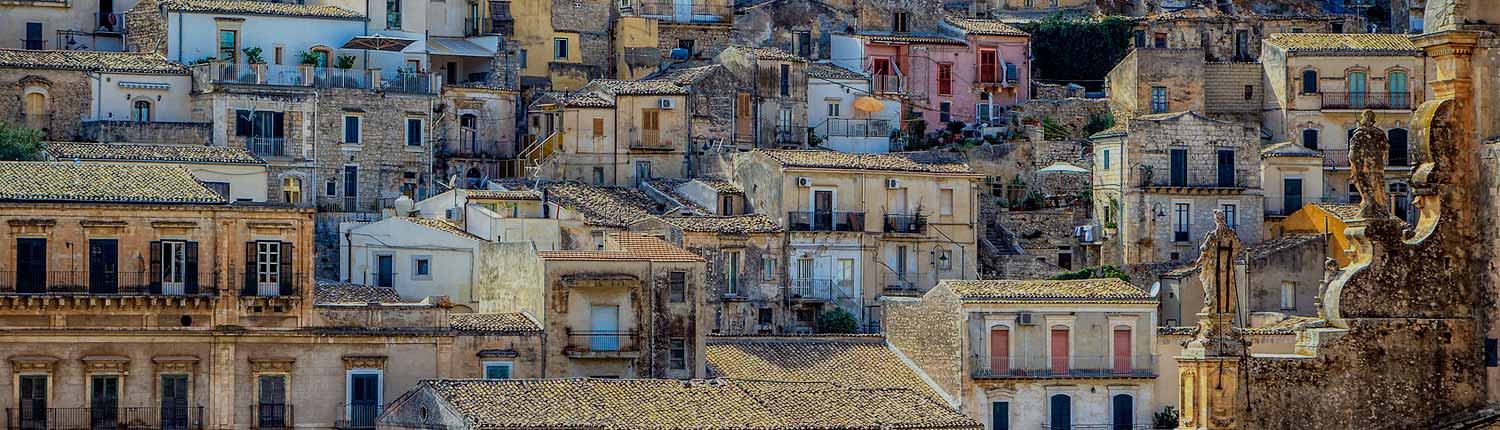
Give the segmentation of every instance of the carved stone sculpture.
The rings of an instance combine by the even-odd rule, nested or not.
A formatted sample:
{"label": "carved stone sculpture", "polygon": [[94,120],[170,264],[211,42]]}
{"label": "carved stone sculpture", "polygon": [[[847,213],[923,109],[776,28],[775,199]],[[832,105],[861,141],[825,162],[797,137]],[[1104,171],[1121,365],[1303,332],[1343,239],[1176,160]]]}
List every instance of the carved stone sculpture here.
{"label": "carved stone sculpture", "polygon": [[1385,191],[1385,172],[1389,147],[1385,132],[1374,126],[1374,113],[1368,109],[1361,113],[1358,127],[1353,133],[1350,144],[1351,181],[1361,196],[1360,211],[1362,217],[1368,219],[1382,219],[1391,217],[1388,197]]}

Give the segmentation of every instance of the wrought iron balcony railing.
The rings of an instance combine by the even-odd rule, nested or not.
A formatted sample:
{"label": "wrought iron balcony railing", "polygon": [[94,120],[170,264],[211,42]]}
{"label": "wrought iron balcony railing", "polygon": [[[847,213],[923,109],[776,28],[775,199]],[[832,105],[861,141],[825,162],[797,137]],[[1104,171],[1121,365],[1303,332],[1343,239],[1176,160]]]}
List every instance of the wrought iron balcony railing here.
{"label": "wrought iron balcony railing", "polygon": [[1157,358],[1154,354],[1110,355],[1072,355],[1051,357],[1038,354],[1004,357],[972,357],[972,375],[977,378],[1048,378],[1071,377],[1151,377],[1156,375],[1155,366]]}
{"label": "wrought iron balcony railing", "polygon": [[1354,109],[1408,110],[1412,108],[1412,97],[1410,92],[1324,92],[1320,94],[1322,108],[1335,110]]}
{"label": "wrought iron balcony railing", "polygon": [[6,408],[6,430],[71,430],[80,429],[103,430],[147,429],[176,430],[203,430],[202,406],[166,407],[134,407],[99,406],[75,408]]}
{"label": "wrought iron balcony railing", "polygon": [[815,232],[856,232],[864,230],[864,212],[832,211],[793,211],[788,213],[788,225],[790,231]]}

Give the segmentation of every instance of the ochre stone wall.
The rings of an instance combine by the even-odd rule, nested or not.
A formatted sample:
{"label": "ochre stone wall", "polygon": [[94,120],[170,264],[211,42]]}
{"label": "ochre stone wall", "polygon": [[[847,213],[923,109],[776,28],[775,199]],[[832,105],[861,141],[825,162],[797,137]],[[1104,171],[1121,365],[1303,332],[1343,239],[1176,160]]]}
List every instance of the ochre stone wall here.
{"label": "ochre stone wall", "polygon": [[964,379],[963,369],[965,322],[962,318],[961,303],[956,295],[943,286],[931,290],[920,299],[885,297],[881,299],[882,323],[888,342],[908,358],[933,381],[936,386],[951,396],[960,396]]}

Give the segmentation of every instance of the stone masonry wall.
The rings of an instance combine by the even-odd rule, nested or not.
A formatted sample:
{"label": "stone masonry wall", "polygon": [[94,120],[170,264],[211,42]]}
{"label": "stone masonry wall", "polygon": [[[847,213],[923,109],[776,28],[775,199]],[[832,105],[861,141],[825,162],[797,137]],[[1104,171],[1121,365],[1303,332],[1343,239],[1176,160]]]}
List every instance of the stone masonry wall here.
{"label": "stone masonry wall", "polygon": [[960,396],[964,380],[963,371],[965,322],[962,316],[962,305],[957,296],[945,287],[931,289],[922,299],[887,297],[881,298],[882,327],[886,334],[887,341],[909,359],[924,373],[933,380],[937,387],[951,396]]}
{"label": "stone masonry wall", "polygon": [[698,58],[712,58],[730,44],[732,26],[728,24],[688,24],[665,22],[660,22],[658,28],[658,35],[659,47],[661,54],[664,58],[670,55],[671,50],[679,47],[679,40],[693,40],[694,50],[693,55]]}
{"label": "stone masonry wall", "polygon": [[126,52],[154,52],[166,56],[167,48],[167,32],[166,23],[160,13],[160,0],[140,0],[130,10],[125,13],[125,26],[128,30],[128,37],[126,37]]}
{"label": "stone masonry wall", "polygon": [[213,124],[208,122],[141,122],[117,120],[118,121],[86,121],[81,124],[80,139],[87,141],[97,142],[160,143],[174,143],[204,145],[212,142]]}
{"label": "stone masonry wall", "polygon": [[[33,69],[0,69],[0,120],[46,131],[46,140],[75,140],[80,131],[80,120],[89,114],[92,95],[91,87],[88,79],[82,72]],[[47,102],[46,112],[33,118],[23,111],[25,95],[33,90],[45,93]]]}
{"label": "stone masonry wall", "polygon": [[832,34],[849,31],[854,23],[852,10],[827,2],[808,0],[787,0],[762,3],[737,10],[732,35],[734,44],[742,45],[780,48],[789,52],[796,52],[794,35],[799,32],[807,32],[810,38],[811,58],[820,59],[830,59],[830,43]]}
{"label": "stone masonry wall", "polygon": [[1234,113],[1259,113],[1263,107],[1263,102],[1265,94],[1262,76],[1264,72],[1259,63],[1209,63],[1204,65],[1204,108],[1207,114]]}
{"label": "stone masonry wall", "polygon": [[[431,139],[425,139],[422,146],[408,146],[405,142],[406,118],[424,119],[424,130],[432,126],[430,112],[437,95],[384,92],[372,92],[367,90],[334,88],[324,91],[318,99],[317,132],[315,148],[317,164],[316,172],[317,182],[307,191],[318,193],[318,206],[346,211],[378,211],[380,199],[400,196],[403,184],[410,184],[420,189],[426,186],[428,158],[431,154]],[[343,124],[345,114],[361,117],[362,130],[361,145],[344,145]],[[348,208],[344,197],[351,195],[345,188],[345,166],[358,166],[358,187],[354,206]],[[327,195],[325,182],[331,179],[336,180],[334,196]]]}
{"label": "stone masonry wall", "polygon": [[1069,138],[1087,138],[1086,126],[1092,118],[1110,115],[1109,99],[1101,99],[1066,98],[1067,99],[1034,99],[1026,101],[1021,110],[1020,116],[1023,120],[1032,119],[1039,121],[1043,118],[1047,118],[1071,131]]}

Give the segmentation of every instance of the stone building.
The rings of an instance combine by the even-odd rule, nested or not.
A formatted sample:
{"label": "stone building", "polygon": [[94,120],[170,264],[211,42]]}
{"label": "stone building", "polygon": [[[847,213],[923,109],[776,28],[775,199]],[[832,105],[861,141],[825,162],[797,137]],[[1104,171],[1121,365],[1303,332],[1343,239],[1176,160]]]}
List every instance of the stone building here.
{"label": "stone building", "polygon": [[884,326],[890,345],[910,358],[943,397],[953,399],[963,413],[986,424],[986,428],[1145,428],[1156,403],[1154,385],[1157,373],[1154,336],[1158,301],[1128,283],[1114,278],[1059,281],[1027,281],[1005,280],[967,281],[945,280],[919,298],[884,298]]}
{"label": "stone building", "polygon": [[737,108],[738,95],[743,88],[738,79],[721,64],[699,64],[700,62],[686,62],[663,70],[646,78],[668,81],[685,89],[688,94],[686,98],[686,109],[689,113],[688,134],[694,148],[720,148],[730,145],[741,128],[738,123],[749,119],[739,117],[740,112]]}
{"label": "stone building", "polygon": [[735,116],[734,147],[744,150],[755,148],[801,148],[807,145],[807,100],[808,63],[806,59],[778,49],[741,46],[730,46],[719,53],[715,61],[724,67],[740,85],[735,94]]}
{"label": "stone building", "polygon": [[511,0],[504,2],[514,23],[513,31],[521,78],[520,85],[522,89],[541,89],[557,91],[570,91],[578,89],[594,79],[612,77],[611,18],[615,10],[613,2],[597,1],[532,0]]}
{"label": "stone building", "polygon": [[458,176],[462,181],[453,181],[455,186],[477,189],[486,179],[512,177],[519,173],[508,170],[512,165],[503,160],[514,159],[519,150],[516,123],[519,94],[513,88],[479,83],[467,83],[456,85],[445,85],[442,90],[443,112],[435,113],[439,118],[439,129],[435,131],[435,165],[432,172],[443,182]]}
{"label": "stone building", "polygon": [[690,60],[711,59],[731,44],[731,35],[735,18],[733,2],[729,0],[693,0],[682,2],[647,0],[617,4],[618,15],[615,19],[614,36],[617,79],[637,79],[660,69],[660,65],[666,63],[674,64],[684,60],[672,57],[672,51],[681,48]]}
{"label": "stone building", "polygon": [[572,378],[531,382],[507,381],[439,380],[425,381],[395,401],[376,429],[523,429],[556,430],[595,426],[623,429],[697,428],[704,429],[734,429],[739,428],[828,430],[858,428],[885,428],[981,430],[980,424],[916,393],[902,389],[860,389],[831,384],[727,379],[701,380],[617,380],[594,378]]}
{"label": "stone building", "polygon": [[1230,217],[1229,225],[1240,233],[1248,245],[1258,243],[1262,235],[1262,196],[1257,129],[1246,124],[1215,120],[1192,111],[1139,116],[1093,136],[1093,197],[1094,219],[1104,221],[1100,256],[1103,264],[1129,264],[1192,260],[1197,254],[1196,244],[1212,224],[1212,212],[1224,210]]}
{"label": "stone building", "polygon": [[592,82],[577,92],[547,94],[534,101],[528,109],[529,127],[535,138],[519,155],[528,170],[528,176],[554,180],[584,181],[597,185],[636,185],[655,177],[676,178],[686,177],[690,171],[686,155],[693,144],[688,132],[689,123],[685,89],[665,80],[622,81],[601,79]]}
{"label": "stone building", "polygon": [[908,390],[950,407],[956,407],[955,398],[945,396],[921,369],[911,364],[910,358],[880,335],[844,335],[783,336],[712,336],[707,339],[706,354],[710,376],[721,378],[774,380],[792,382],[823,382],[856,389],[897,389]]}
{"label": "stone building", "polygon": [[[1357,196],[1350,181],[1350,144],[1360,112],[1368,110],[1374,113],[1377,127],[1385,130],[1389,147],[1387,157],[1387,190],[1392,196],[1392,208],[1399,218],[1413,221],[1417,211],[1412,207],[1413,196],[1407,181],[1416,158],[1410,136],[1410,113],[1426,99],[1426,54],[1402,34],[1312,34],[1274,34],[1265,41],[1261,57],[1270,96],[1266,98],[1263,126],[1276,141],[1290,141],[1323,154],[1323,186],[1313,195],[1330,202],[1357,202]],[[1272,187],[1303,186],[1298,184],[1271,184]],[[1300,209],[1283,207],[1286,213]]]}
{"label": "stone building", "polygon": [[1260,123],[1265,92],[1259,65],[1253,63],[1219,62],[1203,61],[1204,51],[1199,48],[1167,48],[1137,47],[1125,56],[1106,76],[1105,87],[1109,97],[1110,108],[1117,122],[1134,116],[1187,111],[1201,112],[1214,118],[1247,123]]}
{"label": "stone building", "polygon": [[[1233,262],[1237,278],[1242,280],[1239,301],[1244,309],[1242,314],[1275,313],[1287,316],[1316,317],[1319,288],[1324,280],[1327,255],[1330,239],[1324,234],[1299,232],[1268,238],[1259,244],[1244,248],[1244,253]],[[1195,261],[1168,271],[1161,276],[1158,297],[1161,303],[1159,325],[1166,327],[1196,327],[1199,322],[1198,313],[1203,303],[1205,291],[1199,276],[1202,272],[1199,263]],[[1249,319],[1241,319],[1249,326]]]}
{"label": "stone building", "polygon": [[137,142],[207,143],[207,123],[191,122],[189,95],[193,88],[188,69],[159,55],[135,53],[79,51],[0,49],[0,101],[0,119],[13,124],[43,131],[44,138],[54,140],[110,139],[117,136]]}
{"label": "stone building", "polygon": [[732,43],[737,45],[776,48],[807,58],[828,60],[832,58],[831,43],[832,35],[854,31],[855,16],[849,0],[825,1],[801,0],[768,0],[753,2],[737,2],[735,10],[736,15],[732,37]]}
{"label": "stone building", "polygon": [[312,260],[313,219],[311,210],[278,205],[232,205],[181,167],[84,163],[12,162],[0,164],[0,212],[10,226],[0,278],[0,354],[8,363],[0,373],[0,403],[11,409],[13,426],[41,428],[73,428],[104,425],[212,429],[370,426],[385,402],[419,380],[442,377],[528,377],[541,375],[542,334],[535,320],[523,314],[451,315],[446,299],[438,297],[415,302],[399,300],[392,291],[369,286],[314,282]]}
{"label": "stone building", "polygon": [[1218,6],[1205,3],[1194,3],[1174,11],[1158,10],[1137,19],[1133,45],[1137,48],[1174,49],[1202,49],[1204,62],[1256,62],[1261,51],[1261,41],[1275,33],[1361,33],[1363,20],[1356,16],[1315,12],[1259,13],[1248,10],[1222,10]]}
{"label": "stone building", "polygon": [[91,51],[119,52],[124,50],[124,35],[126,28],[123,13],[135,3],[128,1],[82,2],[25,1],[0,5],[0,49]]}

